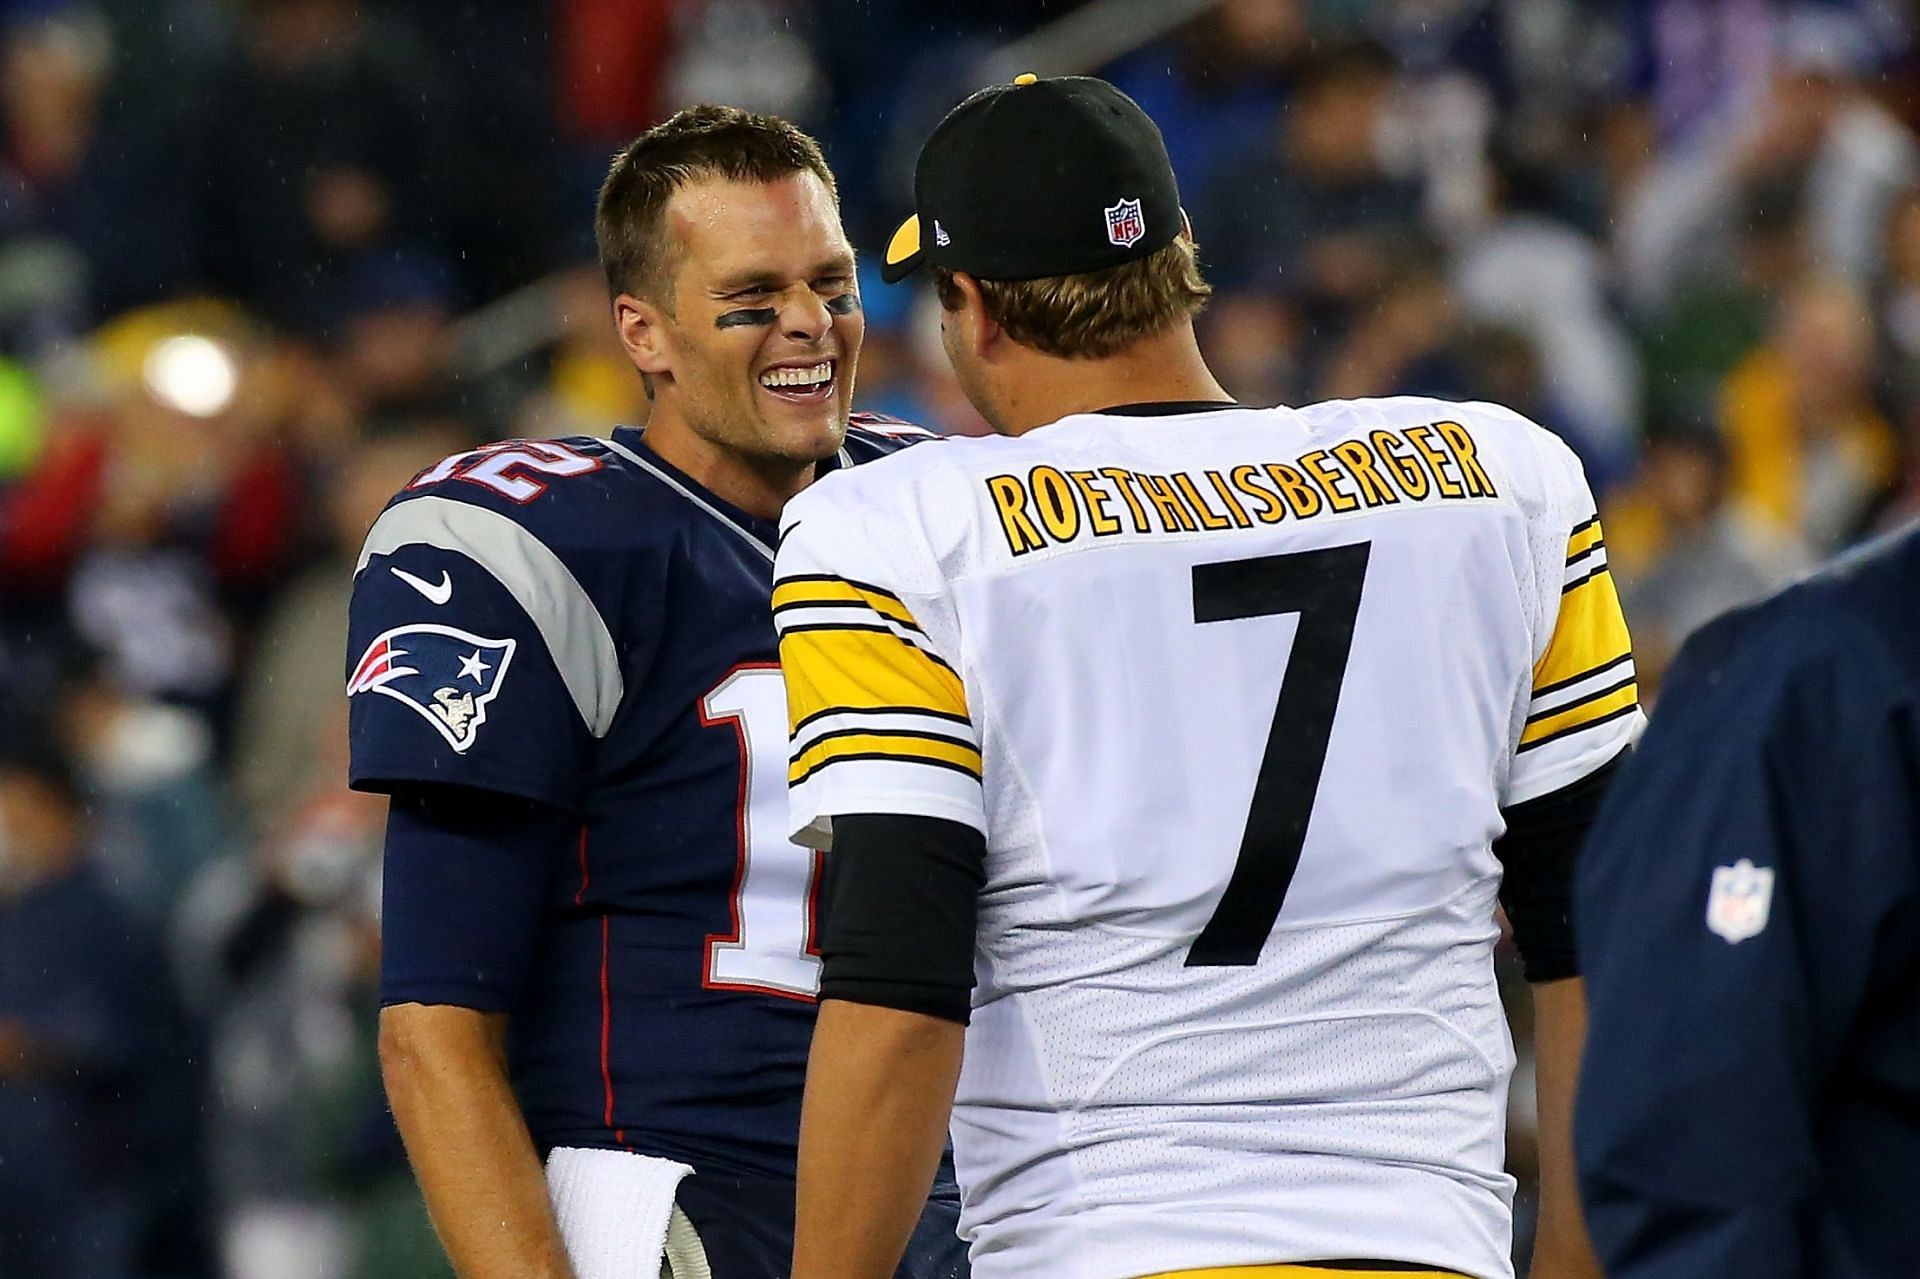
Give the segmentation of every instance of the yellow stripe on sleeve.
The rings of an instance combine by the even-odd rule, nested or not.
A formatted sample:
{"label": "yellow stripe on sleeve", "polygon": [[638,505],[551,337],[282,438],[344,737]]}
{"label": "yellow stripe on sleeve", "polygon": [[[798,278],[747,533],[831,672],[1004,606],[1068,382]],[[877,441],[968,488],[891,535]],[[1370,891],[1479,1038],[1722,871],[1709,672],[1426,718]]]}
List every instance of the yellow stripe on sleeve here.
{"label": "yellow stripe on sleeve", "polygon": [[772,598],[773,608],[777,610],[818,605],[833,606],[848,603],[862,603],[887,618],[918,629],[917,624],[904,604],[895,596],[876,587],[823,575],[789,577],[776,585]]}
{"label": "yellow stripe on sleeve", "polygon": [[1570,538],[1567,553],[1568,562],[1587,551],[1602,540],[1603,534],[1599,521],[1595,519],[1576,530]]}
{"label": "yellow stripe on sleeve", "polygon": [[[1616,660],[1631,649],[1630,638],[1611,573],[1603,569],[1561,595],[1555,629],[1544,653],[1534,667],[1533,687],[1536,692],[1564,682]],[[1600,526],[1591,526],[1596,540]]]}
{"label": "yellow stripe on sleeve", "polygon": [[957,769],[977,779],[981,777],[982,765],[979,750],[965,743],[931,735],[901,730],[897,731],[854,731],[825,735],[808,746],[793,759],[789,773],[789,783],[797,785],[826,765],[842,759],[885,760],[928,764]]}
{"label": "yellow stripe on sleeve", "polygon": [[964,687],[958,675],[929,654],[891,632],[877,629],[835,629],[799,627],[785,631],[779,649],[787,686],[790,730],[819,714],[850,710],[899,709],[967,719]]}

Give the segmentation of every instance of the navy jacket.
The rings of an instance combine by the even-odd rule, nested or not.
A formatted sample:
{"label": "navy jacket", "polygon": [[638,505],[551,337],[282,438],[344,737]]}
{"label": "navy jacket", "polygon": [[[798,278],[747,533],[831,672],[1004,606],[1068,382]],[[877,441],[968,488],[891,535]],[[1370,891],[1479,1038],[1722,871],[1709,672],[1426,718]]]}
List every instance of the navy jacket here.
{"label": "navy jacket", "polygon": [[1920,529],[1911,529],[1768,601],[1712,624],[1684,647],[1639,751],[1611,793],[1583,856],[1576,915],[1592,1014],[1575,1127],[1583,1197],[1598,1252],[1615,1279],[1834,1279],[1920,1275],[1920,786]]}

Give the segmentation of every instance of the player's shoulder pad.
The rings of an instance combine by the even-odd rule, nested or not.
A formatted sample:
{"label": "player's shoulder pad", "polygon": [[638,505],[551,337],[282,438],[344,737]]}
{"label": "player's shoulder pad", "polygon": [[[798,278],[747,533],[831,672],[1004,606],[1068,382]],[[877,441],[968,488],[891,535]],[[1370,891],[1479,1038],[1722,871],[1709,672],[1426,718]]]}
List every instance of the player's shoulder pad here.
{"label": "player's shoulder pad", "polygon": [[[356,634],[375,635],[349,678],[350,692],[382,690],[390,698],[406,692],[396,679],[407,672],[384,666],[385,641],[404,636],[421,659],[446,638],[507,651],[534,638],[547,649],[594,736],[603,735],[622,694],[618,653],[598,597],[635,568],[632,540],[624,531],[608,533],[607,504],[622,497],[608,483],[626,463],[603,440],[579,439],[510,441],[446,458],[417,475],[373,522],[356,560],[352,612]],[[503,595],[529,629],[513,635],[500,610]],[[483,694],[497,693],[507,662],[496,659]],[[449,737],[457,752],[465,745]]]}
{"label": "player's shoulder pad", "polygon": [[563,516],[569,509],[592,504],[605,493],[607,481],[632,467],[611,442],[588,435],[547,439],[519,438],[498,441],[447,456],[415,475],[389,503],[389,507],[428,496],[496,510],[517,521],[534,527]]}
{"label": "player's shoulder pad", "polygon": [[[436,522],[469,527],[510,523],[568,558],[591,558],[603,551],[626,553],[669,534],[686,516],[685,501],[670,490],[673,483],[638,454],[614,441],[588,436],[505,440],[447,457],[420,472],[390,502],[380,521],[414,523],[437,511]],[[615,509],[624,517],[616,521],[606,518]],[[490,521],[473,511],[486,512],[498,518]]]}

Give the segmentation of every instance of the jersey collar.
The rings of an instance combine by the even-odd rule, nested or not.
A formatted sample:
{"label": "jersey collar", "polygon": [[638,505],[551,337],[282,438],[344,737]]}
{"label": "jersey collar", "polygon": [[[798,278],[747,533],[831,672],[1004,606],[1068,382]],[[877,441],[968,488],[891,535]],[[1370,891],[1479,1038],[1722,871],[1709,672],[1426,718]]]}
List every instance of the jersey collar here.
{"label": "jersey collar", "polygon": [[651,473],[663,483],[751,544],[771,562],[778,542],[778,527],[775,522],[763,520],[741,509],[715,494],[663,458],[646,443],[642,428],[623,426],[616,428],[609,443],[618,452]]}
{"label": "jersey collar", "polygon": [[1141,417],[1182,415],[1202,412],[1232,410],[1244,407],[1235,401],[1155,401],[1126,404],[1095,410],[1093,415],[1104,416],[1124,416]]}

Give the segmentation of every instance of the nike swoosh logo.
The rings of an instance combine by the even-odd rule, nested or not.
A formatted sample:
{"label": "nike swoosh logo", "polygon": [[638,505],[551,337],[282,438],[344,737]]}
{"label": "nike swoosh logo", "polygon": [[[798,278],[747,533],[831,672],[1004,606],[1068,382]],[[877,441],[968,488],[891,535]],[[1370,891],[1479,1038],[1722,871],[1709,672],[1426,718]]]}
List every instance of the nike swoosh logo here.
{"label": "nike swoosh logo", "polygon": [[390,570],[392,574],[415,589],[434,605],[444,605],[450,600],[453,590],[449,571],[443,569],[440,580],[437,584],[431,583],[396,566],[392,566]]}

